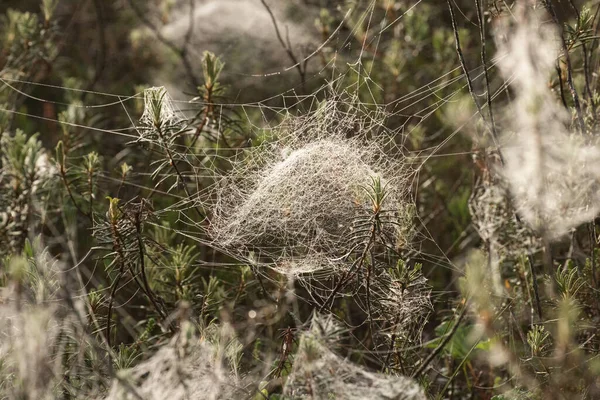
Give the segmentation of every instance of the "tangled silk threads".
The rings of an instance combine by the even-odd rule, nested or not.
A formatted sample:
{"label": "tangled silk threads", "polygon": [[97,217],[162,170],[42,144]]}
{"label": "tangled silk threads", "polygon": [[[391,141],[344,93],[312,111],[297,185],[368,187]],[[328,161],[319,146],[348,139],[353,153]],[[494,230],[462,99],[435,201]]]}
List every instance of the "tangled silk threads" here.
{"label": "tangled silk threads", "polygon": [[[293,117],[276,132],[277,141],[268,142],[249,151],[245,158],[234,165],[233,172],[220,183],[211,229],[215,242],[244,258],[252,252],[262,261],[267,261],[284,272],[311,272],[335,264],[334,260],[351,252],[363,230],[368,228],[368,219],[373,213],[368,187],[374,179],[380,179],[387,194],[385,201],[385,218],[393,223],[385,225],[386,235],[394,245],[402,246],[408,244],[410,231],[409,214],[410,207],[406,199],[406,168],[401,158],[394,158],[386,153],[380,137],[360,128],[373,129],[373,121],[356,108],[342,112],[333,101],[306,117]],[[347,128],[354,125],[360,127],[352,134]]]}
{"label": "tangled silk threads", "polygon": [[507,55],[499,62],[500,70],[516,93],[515,103],[511,110],[509,128],[503,136],[505,165],[502,169],[502,174],[509,184],[517,211],[530,226],[549,239],[559,238],[578,225],[593,218],[599,210],[600,190],[600,176],[597,166],[600,161],[600,150],[593,136],[583,132],[577,132],[568,112],[558,101],[546,82],[555,70],[555,63],[560,53],[558,33],[535,15],[528,15],[515,30],[506,26],[499,37],[507,37],[507,41],[498,41],[498,48]]}
{"label": "tangled silk threads", "polygon": [[159,349],[153,356],[130,369],[120,371],[119,379],[114,379],[110,392],[104,400],[131,399],[147,399],[152,400],[169,399],[173,400],[196,399],[226,399],[243,398],[247,393],[237,371],[242,346],[232,335],[229,328],[212,326],[212,332],[199,337],[193,333],[191,325],[186,323],[181,333]]}
{"label": "tangled silk threads", "polygon": [[294,365],[284,388],[284,396],[294,399],[306,398],[321,399],[339,398],[350,399],[377,399],[422,400],[426,398],[418,384],[410,378],[399,376],[387,375],[371,372],[354,364],[335,353],[332,348],[335,343],[335,337],[332,338],[331,329],[335,330],[335,326],[329,318],[314,316],[310,330],[302,334],[299,342],[299,346]]}

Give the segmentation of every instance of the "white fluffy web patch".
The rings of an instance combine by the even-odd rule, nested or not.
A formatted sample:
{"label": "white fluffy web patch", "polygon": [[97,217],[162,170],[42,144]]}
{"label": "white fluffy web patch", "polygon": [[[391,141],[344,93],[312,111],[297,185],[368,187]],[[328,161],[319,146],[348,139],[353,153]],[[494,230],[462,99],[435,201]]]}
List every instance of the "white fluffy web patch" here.
{"label": "white fluffy web patch", "polygon": [[354,400],[370,399],[425,400],[426,398],[416,381],[406,377],[389,375],[371,372],[358,366],[338,355],[330,347],[335,346],[336,336],[339,331],[331,319],[315,316],[309,331],[300,336],[298,351],[293,362],[293,367],[284,387],[284,397],[293,399],[310,398],[318,400],[336,398]]}
{"label": "white fluffy web patch", "polygon": [[[63,397],[67,393],[74,399],[92,398],[100,389],[103,383],[92,370],[98,366],[83,357],[93,357],[94,348],[81,323],[84,312],[84,306],[80,299],[73,299],[70,307],[62,304],[61,275],[64,270],[64,265],[51,259],[48,253],[43,252],[29,259],[21,258],[8,259],[6,265],[12,276],[9,285],[0,288],[0,399],[15,399],[20,398],[47,400]],[[65,374],[77,371],[77,380],[64,380]],[[37,247],[39,243],[32,245]]]}
{"label": "white fluffy web patch", "polygon": [[[413,346],[421,344],[422,334],[424,328],[430,314],[433,310],[433,306],[431,300],[431,289],[426,278],[420,276],[408,283],[400,282],[397,278],[392,280],[388,286],[384,288],[384,292],[385,296],[379,301],[381,306],[382,321],[391,321],[390,327],[377,333],[390,338],[390,342],[398,341],[406,346]],[[389,350],[389,341],[383,343]],[[379,307],[373,307],[377,310]]]}
{"label": "white fluffy web patch", "polygon": [[509,258],[518,256],[524,253],[528,254],[533,253],[541,249],[541,239],[537,237],[528,225],[518,219],[507,189],[501,186],[501,182],[493,181],[487,181],[475,190],[469,202],[469,208],[473,224],[479,235],[485,242],[493,245],[493,250],[501,258]]}
{"label": "white fluffy web patch", "polygon": [[144,90],[143,94],[144,100],[144,110],[140,120],[141,123],[147,126],[153,126],[158,121],[165,124],[172,125],[179,123],[185,119],[185,117],[175,104],[164,86],[157,87],[152,87]]}
{"label": "white fluffy web patch", "polygon": [[54,394],[52,388],[58,385],[61,371],[57,368],[53,368],[55,364],[54,355],[51,349],[56,348],[60,341],[60,324],[54,316],[54,310],[43,307],[28,307],[20,312],[7,306],[2,306],[0,310],[0,322],[3,326],[0,330],[0,374],[8,379],[3,383],[8,387],[0,387],[0,395],[7,395],[12,397],[27,396],[38,399],[51,399]]}
{"label": "white fluffy web patch", "polygon": [[580,224],[593,218],[600,210],[600,174],[597,167],[600,162],[600,150],[592,138],[585,133],[577,132],[569,127],[572,119],[565,108],[559,104],[547,84],[548,77],[553,73],[556,60],[559,54],[557,33],[531,14],[529,20],[521,22],[518,28],[511,31],[506,30],[508,41],[498,43],[499,50],[508,54],[499,65],[506,79],[513,80],[512,85],[517,95],[514,105],[511,109],[511,132],[505,134],[503,154],[506,162],[502,171],[510,186],[518,212],[531,226],[551,239],[558,238]]}
{"label": "white fluffy web patch", "polygon": [[405,166],[384,151],[385,137],[379,136],[376,130],[381,127],[381,115],[370,116],[358,107],[341,110],[335,100],[324,104],[316,111],[304,117],[289,117],[274,134],[278,139],[249,150],[247,156],[234,164],[232,173],[219,183],[211,232],[215,242],[243,258],[253,253],[261,260],[266,260],[285,273],[311,272],[336,264],[335,260],[351,252],[358,242],[353,240],[367,228],[365,222],[372,213],[368,190],[374,179],[380,179],[388,195],[385,201],[386,218],[395,222],[386,226],[388,236],[395,245],[405,245],[408,241],[408,204],[406,200]]}
{"label": "white fluffy web patch", "polygon": [[369,183],[370,178],[378,175],[364,162],[361,150],[341,141],[319,140],[292,152],[264,172],[265,176],[247,196],[219,232],[218,237],[224,245],[256,244],[259,248],[262,244],[268,251],[269,244],[278,244],[284,246],[292,253],[316,251],[328,251],[333,248],[345,247],[343,243],[353,224],[353,216],[358,217],[363,213],[366,199],[363,187]]}
{"label": "white fluffy web patch", "polygon": [[243,398],[246,393],[242,390],[237,372],[238,355],[241,345],[234,339],[224,343],[214,343],[213,341],[201,339],[193,335],[188,336],[184,328],[181,333],[177,336],[167,345],[163,346],[152,357],[129,370],[119,371],[120,379],[114,381],[106,400],[145,399],[151,400],[224,399]]}

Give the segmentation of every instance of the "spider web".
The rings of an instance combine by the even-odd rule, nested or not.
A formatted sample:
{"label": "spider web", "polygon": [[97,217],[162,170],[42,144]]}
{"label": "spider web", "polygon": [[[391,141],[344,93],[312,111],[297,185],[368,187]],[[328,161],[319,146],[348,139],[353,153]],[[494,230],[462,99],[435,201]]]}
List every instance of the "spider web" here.
{"label": "spider web", "polygon": [[[327,99],[325,109],[338,109],[329,116],[329,125],[356,123],[367,130],[384,132],[374,139],[380,154],[392,154],[402,160],[384,162],[376,173],[382,174],[401,164],[401,176],[393,176],[392,182],[400,182],[399,197],[405,196],[409,189],[421,185],[420,175],[429,160],[442,157],[461,157],[475,152],[443,153],[443,149],[454,139],[462,128],[477,117],[476,113],[438,144],[414,151],[407,151],[405,144],[424,122],[445,107],[453,103],[461,92],[466,89],[466,84],[441,96],[439,94],[464,79],[464,74],[457,73],[459,66],[407,93],[387,103],[380,103],[372,96],[371,101],[344,98],[339,94],[345,91],[365,88],[368,93],[379,89],[359,58],[367,51],[376,52],[382,34],[391,29],[411,12],[417,12],[422,0],[418,0],[409,5],[394,21],[388,21],[375,30],[375,34],[359,46],[359,56],[343,70],[335,66],[328,82],[308,95],[297,95],[297,86],[258,102],[240,104],[215,102],[214,107],[233,110],[246,119],[251,131],[248,137],[264,132],[285,135],[268,143],[270,147],[280,149],[298,149],[303,144],[320,140],[328,135],[337,140],[346,127],[335,132],[317,133],[311,138],[296,138],[287,126],[294,118],[292,114],[304,109],[312,110],[323,98]],[[78,93],[86,93],[99,98],[109,98],[109,101],[75,105],[76,108],[105,110],[106,113],[116,113],[119,109],[131,126],[117,127],[100,127],[83,123],[63,121],[3,108],[4,113],[49,121],[69,127],[78,128],[101,137],[117,136],[132,142],[139,139],[140,119],[145,117],[139,111],[144,92],[133,94],[118,94],[30,82],[22,79],[2,77],[3,90],[14,90],[32,100],[60,105],[68,104],[35,97],[27,94],[27,88],[37,86]],[[171,196],[175,202],[160,213],[179,212],[181,222],[197,229],[199,223],[186,215],[185,211],[211,197],[223,189],[218,183],[199,188],[192,198],[183,197],[169,190],[138,183],[150,172],[134,171],[124,185],[145,189]],[[227,147],[220,143],[189,148],[182,145],[175,145],[178,158],[189,163],[206,163],[218,170],[218,161],[225,161],[230,164],[248,157],[248,145],[247,140],[236,145]],[[372,28],[377,25],[373,20],[376,1],[370,1],[358,17],[354,28],[344,34],[337,30],[325,42],[330,45],[335,42],[334,54],[351,44],[361,22]],[[417,220],[422,226],[416,228],[409,244],[418,252],[421,242],[432,243],[426,216],[417,215]],[[455,266],[445,255],[445,251],[440,248],[438,254],[419,253],[421,257],[433,265],[457,270]],[[169,115],[178,112],[180,107],[205,105],[201,100],[170,100],[166,102]],[[191,169],[182,176],[197,179],[217,180],[219,174],[207,168],[200,170]],[[344,88],[344,77],[351,73],[358,74],[361,78],[351,86]],[[310,129],[310,118],[299,118],[296,122],[298,131]],[[392,128],[385,122],[399,117],[410,117],[411,122],[402,123]],[[483,80],[482,66],[470,71],[474,83]],[[222,127],[219,120],[211,121],[207,131],[218,132]],[[330,64],[312,73],[310,79],[320,79]],[[101,178],[107,181],[117,181],[111,171],[102,171]],[[194,233],[181,230],[177,233],[187,237],[195,237],[201,242],[206,240]],[[279,73],[294,73],[293,65],[281,67]],[[173,171],[165,171],[161,176],[166,180],[175,178]],[[249,114],[258,110],[262,118],[260,124]],[[343,110],[346,101],[356,103],[352,110]],[[346,150],[358,145],[354,138],[347,143]],[[500,96],[505,86],[501,86],[492,98]],[[491,62],[489,68],[494,68],[501,56]],[[252,73],[257,79],[264,78],[266,74]],[[368,179],[364,179],[356,186],[368,184]],[[370,110],[361,116],[361,108]],[[268,105],[278,100],[279,105]],[[365,154],[370,152],[365,145]]]}
{"label": "spider web", "polygon": [[[442,140],[436,140],[436,133],[430,134],[432,146],[417,149],[409,149],[409,142],[429,119],[455,103],[467,87],[459,66],[389,102],[378,101],[375,93],[381,90],[363,63],[364,52],[376,54],[382,35],[392,29],[410,12],[417,12],[422,0],[416,0],[393,21],[374,21],[376,1],[372,0],[357,17],[353,28],[348,32],[336,29],[317,49],[326,44],[333,48],[332,62],[309,74],[308,82],[316,82],[328,73],[327,82],[310,93],[302,95],[299,85],[260,101],[242,104],[211,102],[221,115],[231,113],[244,119],[248,130],[226,140],[224,119],[208,120],[203,134],[193,147],[171,142],[174,160],[185,167],[181,175],[166,167],[157,172],[133,171],[123,185],[172,198],[172,205],[157,211],[158,215],[177,214],[179,226],[167,228],[183,238],[194,240],[230,257],[231,262],[203,261],[199,268],[235,268],[251,263],[264,280],[275,280],[268,270],[291,276],[305,286],[308,296],[299,299],[318,303],[332,295],[331,276],[349,271],[344,259],[359,243],[351,239],[369,217],[369,200],[366,189],[373,178],[379,178],[389,193],[386,202],[393,228],[384,233],[390,246],[402,249],[403,255],[424,261],[431,274],[439,267],[461,272],[431,235],[432,219],[418,210],[410,214],[417,194],[430,182],[422,178],[430,162],[442,158],[452,159],[474,154],[478,151],[443,152],[463,129],[476,121],[479,114],[473,113]],[[82,122],[63,121],[7,109],[0,109],[4,113],[40,119],[85,131],[106,140],[121,140],[134,147],[143,134],[143,125],[148,123],[148,99],[150,91],[164,93],[164,119],[180,126],[181,136],[194,136],[194,126],[187,125],[182,116],[186,109],[208,105],[199,100],[171,99],[164,88],[153,88],[134,94],[117,94],[36,83],[16,78],[2,77],[2,90],[12,90],[33,100],[64,106],[69,105],[30,96],[29,87],[42,86],[56,90],[90,94],[106,102],[81,104],[73,107],[117,113],[130,124],[120,127],[102,127]],[[430,308],[430,294],[424,282],[411,293],[398,295],[389,276],[380,273],[380,282],[373,289],[375,299],[382,300],[382,308],[373,312],[374,318],[385,313],[401,313],[403,326],[422,321]],[[360,43],[357,59],[340,66],[335,61],[338,54],[353,42],[361,24],[374,34]],[[294,74],[296,65],[285,65],[275,72],[247,74],[258,80],[274,73]],[[472,82],[481,84],[484,77],[483,65],[469,71]],[[490,98],[495,99],[502,95],[513,77],[509,75]],[[100,176],[105,182],[120,183],[112,171],[101,171]],[[194,189],[191,196],[173,193],[182,184]],[[154,143],[149,151],[158,155],[165,144]],[[501,55],[488,63],[491,70],[506,57]],[[191,211],[199,207],[207,218],[203,219]],[[86,271],[90,282],[97,287],[92,271]],[[358,91],[371,94],[369,99],[355,95]],[[355,83],[347,84],[350,74],[358,77]],[[486,228],[498,220],[483,221]],[[368,306],[362,298],[361,308],[367,312]],[[348,374],[362,374],[349,367]],[[394,329],[384,330],[388,338]],[[124,312],[125,303],[116,307]],[[149,177],[154,179],[151,187],[147,182]],[[400,302],[408,306],[399,311]],[[335,358],[341,365],[347,361]]]}

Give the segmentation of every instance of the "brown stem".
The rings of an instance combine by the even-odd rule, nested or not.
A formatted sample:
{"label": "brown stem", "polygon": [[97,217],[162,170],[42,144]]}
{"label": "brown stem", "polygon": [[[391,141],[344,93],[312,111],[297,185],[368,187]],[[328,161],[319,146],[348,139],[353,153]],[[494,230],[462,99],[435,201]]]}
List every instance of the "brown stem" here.
{"label": "brown stem", "polygon": [[[460,63],[462,69],[467,81],[467,86],[471,97],[484,124],[491,133],[497,147],[498,145],[497,137],[495,135],[495,129],[490,126],[484,117],[483,111],[477,100],[473,85],[462,50],[454,9],[450,0],[447,0],[447,4],[449,9],[455,42],[455,47]],[[491,103],[491,98],[489,92],[489,85],[488,87],[488,97]],[[487,68],[484,63],[484,68],[486,76],[487,76]]]}
{"label": "brown stem", "polygon": [[462,321],[465,316],[468,309],[468,305],[469,301],[466,301],[459,315],[455,324],[451,330],[444,338],[440,344],[435,348],[433,352],[429,354],[429,355],[419,367],[413,374],[412,377],[415,378],[422,374],[435,357],[437,357],[440,353],[453,337]]}
{"label": "brown stem", "polygon": [[477,16],[479,24],[481,47],[481,58],[484,71],[484,77],[486,88],[486,98],[490,122],[491,133],[502,164],[503,163],[503,159],[499,144],[492,105],[492,97],[490,89],[489,78],[487,64],[485,29],[484,27],[485,21],[482,14],[482,7],[479,0],[475,0],[475,4],[477,9]]}
{"label": "brown stem", "polygon": [[[143,242],[141,232],[141,228],[140,213],[142,212],[141,208],[144,206],[140,202],[140,209],[135,215],[134,226],[135,224],[137,239],[138,249],[140,260],[140,273],[142,277],[143,288],[148,298],[157,312],[161,317],[163,321],[166,320],[166,314],[159,305],[151,288],[148,281],[145,269],[145,246]],[[174,329],[170,324],[169,328],[174,331]]]}
{"label": "brown stem", "polygon": [[197,128],[195,132],[191,143],[190,148],[193,148],[196,142],[200,136],[206,125],[208,121],[210,114],[212,110],[212,93],[214,88],[212,84],[205,87],[207,91],[205,100],[206,102],[206,106],[203,118],[201,122]]}
{"label": "brown stem", "polygon": [[117,260],[119,264],[119,272],[112,285],[108,304],[106,325],[105,332],[106,339],[108,348],[110,349],[111,343],[111,335],[110,337],[113,304],[117,289],[122,276],[123,276],[125,269],[125,260],[120,241],[120,237],[115,221],[110,221],[113,240],[113,248],[117,255]]}
{"label": "brown stem", "polygon": [[300,76],[302,88],[303,91],[305,91],[306,72],[303,68],[301,63],[299,62],[291,48],[291,46],[285,42],[282,36],[278,25],[275,17],[271,9],[265,0],[261,0],[261,2],[269,14],[278,40],[288,55],[294,66],[297,70]]}
{"label": "brown stem", "polygon": [[375,220],[371,229],[371,233],[360,256],[351,266],[337,284],[334,288],[332,292],[320,308],[318,312],[322,312],[335,297],[339,291],[343,289],[347,283],[351,280],[362,267],[371,248],[374,242],[376,233]]}
{"label": "brown stem", "polygon": [[92,213],[87,213],[80,208],[80,207],[75,200],[74,196],[72,192],[66,175],[66,171],[62,162],[58,165],[60,166],[59,171],[62,180],[65,187],[67,191],[67,193],[73,204],[78,211],[80,213],[91,220],[89,221],[93,223],[93,218],[91,214]]}
{"label": "brown stem", "polygon": [[528,261],[530,269],[531,279],[532,277],[532,283],[538,316],[541,322],[543,319],[541,304],[539,295],[539,291],[537,279],[534,269],[533,257],[530,255],[528,255]]}
{"label": "brown stem", "polygon": [[[184,47],[180,48],[171,41],[162,35],[159,29],[149,20],[135,3],[134,0],[127,0],[128,3],[140,20],[153,32],[157,39],[168,47],[179,56],[181,60],[187,75],[190,80],[195,87],[200,87],[200,82],[193,72],[194,70],[188,58],[188,48],[189,42],[193,29],[193,6],[190,12],[190,24],[188,27],[188,31],[185,38]],[[195,3],[191,2],[192,6]]]}
{"label": "brown stem", "polygon": [[550,0],[545,0],[544,4],[551,16],[555,24],[561,28],[560,39],[566,63],[567,73],[567,83],[572,96],[581,133],[586,133],[585,124],[578,94],[574,85],[572,74],[573,71],[568,48],[567,47],[562,26],[559,21],[554,8]]}
{"label": "brown stem", "polygon": [[105,335],[108,347],[111,348],[111,325],[113,304],[117,289],[121,278],[124,273],[125,263],[121,260],[119,272],[113,283],[109,299],[107,313],[107,320],[105,330]]}
{"label": "brown stem", "polygon": [[[156,126],[157,133],[165,145],[164,147],[171,166],[172,166],[178,178],[181,183],[186,195],[190,199],[192,199],[192,196],[187,187],[185,183],[185,180],[178,167],[177,163],[172,154],[167,144],[167,140],[165,138],[161,128],[158,126]],[[200,217],[203,219],[205,218],[204,214],[199,210],[197,206],[194,206],[194,208]]]}

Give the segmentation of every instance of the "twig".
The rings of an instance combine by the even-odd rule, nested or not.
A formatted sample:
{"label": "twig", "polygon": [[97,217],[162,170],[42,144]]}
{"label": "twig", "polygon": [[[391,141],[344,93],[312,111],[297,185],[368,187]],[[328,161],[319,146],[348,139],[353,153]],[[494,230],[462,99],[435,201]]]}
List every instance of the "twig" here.
{"label": "twig", "polygon": [[371,307],[370,287],[372,270],[375,264],[375,259],[371,248],[370,252],[370,259],[371,261],[369,265],[367,265],[366,284],[366,299],[367,305],[369,336],[370,340],[373,340],[373,334],[372,329],[373,321]]}
{"label": "twig", "polygon": [[[193,30],[193,26],[191,26],[186,34],[186,38],[184,43],[184,47],[180,48],[174,43],[165,37],[155,25],[149,20],[135,3],[134,0],[126,0],[135,13],[138,18],[153,32],[157,39],[168,47],[180,57],[187,75],[194,87],[200,87],[200,82],[194,73],[192,66],[188,57],[188,52],[187,50],[189,42],[189,38]],[[194,18],[192,11],[190,17],[190,18]]]}
{"label": "twig", "polygon": [[582,47],[584,66],[583,64],[584,71],[584,75],[586,92],[592,108],[592,115],[594,122],[596,119],[596,105],[592,91],[590,87],[589,72],[589,64],[587,48],[586,44],[582,40]]}
{"label": "twig", "polygon": [[302,90],[305,91],[306,72],[302,65],[298,60],[289,44],[289,40],[287,44],[282,36],[278,25],[275,17],[270,7],[265,0],[261,0],[261,2],[269,14],[278,40],[288,55],[294,66],[297,70],[300,76],[301,80]]}
{"label": "twig", "polygon": [[[499,147],[495,131],[488,123],[485,118],[481,107],[476,97],[473,86],[462,50],[459,35],[458,28],[453,7],[450,0],[447,0],[447,4],[449,9],[455,42],[455,46],[462,69],[467,81],[468,90],[473,101],[482,120],[491,134],[496,146]],[[491,103],[491,97],[489,91],[489,84],[488,86],[488,99]],[[486,76],[486,83],[487,81],[487,69],[484,63],[484,68]]]}
{"label": "twig", "polygon": [[206,106],[202,120],[196,129],[190,145],[189,147],[193,149],[193,148],[209,120],[210,115],[212,106],[212,96],[213,86],[205,85],[207,90],[206,95]]}
{"label": "twig", "polygon": [[111,347],[111,336],[110,338],[111,330],[111,324],[113,304],[117,289],[120,281],[125,269],[125,263],[121,258],[120,266],[118,274],[113,283],[109,299],[107,313],[107,318],[105,330],[106,341],[109,348]]}
{"label": "twig", "polygon": [[[439,393],[437,399],[441,399],[446,392],[449,388],[450,384],[454,385],[455,379],[461,369],[471,354],[476,348],[478,343],[476,341],[462,359],[458,366],[454,370],[453,374],[449,378],[445,385]],[[453,391],[454,394],[454,388]]]}
{"label": "twig", "polygon": [[533,288],[536,305],[538,315],[540,320],[544,320],[543,319],[541,304],[539,294],[539,290],[538,286],[537,279],[534,269],[534,265],[533,258],[530,253],[528,256],[528,261],[530,269],[530,272],[532,280],[532,286]]}
{"label": "twig", "polygon": [[484,73],[484,79],[486,87],[486,98],[490,121],[490,126],[493,139],[497,148],[501,163],[504,163],[501,151],[499,145],[498,136],[496,128],[492,105],[492,100],[489,81],[489,77],[487,65],[485,30],[484,26],[485,22],[482,13],[482,7],[479,0],[475,0],[475,4],[477,9],[477,17],[479,22],[479,26],[481,46],[481,57]]}
{"label": "twig", "polygon": [[557,59],[555,67],[557,74],[559,86],[560,95],[562,103],[566,110],[567,108],[568,110],[568,105],[566,101],[563,84],[562,77],[562,73],[560,67],[559,62]]}
{"label": "twig", "polygon": [[592,279],[592,283],[596,289],[598,287],[596,273],[596,257],[595,255],[597,235],[596,234],[596,227],[595,220],[589,223],[590,236],[591,258]]}
{"label": "twig", "polygon": [[[384,373],[389,364],[391,356],[392,355],[394,351],[395,343],[397,336],[396,332],[395,332],[391,335],[390,342],[390,347],[383,366],[381,372]],[[398,324],[400,316],[400,314],[398,314],[395,319],[393,324],[392,327],[394,327]],[[404,371],[404,367],[402,364],[400,365],[403,375],[406,375],[406,372]]]}
{"label": "twig", "polygon": [[[113,250],[116,254],[116,257],[114,261],[119,263],[119,272],[112,285],[108,304],[106,325],[105,332],[108,349],[110,350],[111,344],[111,339],[110,335],[111,329],[112,312],[114,299],[120,281],[126,269],[126,263],[122,245],[122,239],[117,226],[118,221],[109,209],[110,219],[109,223],[112,236],[112,244]],[[113,205],[111,202],[111,210]]]}
{"label": "twig", "polygon": [[[159,305],[151,288],[148,281],[145,269],[145,254],[146,256],[145,246],[142,237],[142,226],[140,218],[143,206],[143,199],[140,203],[140,209],[135,213],[133,222],[135,226],[137,239],[138,249],[140,260],[140,273],[142,277],[143,288],[148,298],[158,313],[161,317],[163,321],[166,321],[167,316],[163,310]],[[169,328],[174,332],[175,330],[171,324],[169,324]]]}
{"label": "twig", "polygon": [[195,25],[195,0],[189,0],[189,17],[188,28],[186,34],[184,38],[184,43],[182,49],[183,52],[187,52],[188,47],[190,43],[193,33]]}
{"label": "twig", "polygon": [[89,194],[89,210],[90,216],[93,216],[94,209],[94,205],[93,198],[94,200],[93,183],[93,168],[87,170],[88,177],[87,175],[87,177]]}
{"label": "twig", "polygon": [[[173,168],[185,192],[187,197],[192,201],[192,196],[188,189],[186,185],[185,180],[178,167],[177,163],[172,154],[167,144],[167,141],[161,129],[158,125],[156,128],[158,134],[161,139],[165,144],[164,148],[169,159],[170,164]],[[207,218],[204,215],[196,205],[194,208],[201,218],[203,219]]]}
{"label": "twig", "polygon": [[573,81],[572,72],[573,71],[568,48],[567,47],[562,26],[559,21],[551,1],[547,0],[544,0],[544,4],[551,16],[555,24],[561,28],[560,36],[561,44],[566,63],[567,73],[567,83],[572,96],[576,112],[581,133],[585,133],[586,131],[580,101]]}
{"label": "twig", "polygon": [[249,265],[252,272],[258,282],[262,292],[265,297],[266,298],[274,303],[278,303],[277,302],[270,293],[268,293],[265,287],[264,283],[260,274],[255,266],[251,263]]}
{"label": "twig", "polygon": [[444,338],[440,344],[435,348],[433,352],[429,354],[429,355],[412,375],[413,378],[416,378],[423,373],[428,366],[432,361],[443,349],[450,341],[457,330],[462,321],[465,316],[468,309],[469,301],[467,300],[463,306],[463,308],[460,313],[455,324],[451,330]]}
{"label": "twig", "polygon": [[[318,312],[321,312],[328,306],[329,302],[334,300],[337,293],[344,287],[346,283],[350,281],[358,271],[360,271],[373,244],[375,239],[376,231],[375,226],[372,226],[371,233],[360,256],[351,266],[337,284],[332,291],[332,292],[320,308]],[[372,222],[375,224],[376,222]]]}
{"label": "twig", "polygon": [[[592,107],[592,114],[594,121],[596,118],[596,108],[594,98],[591,90],[589,76],[588,53],[586,44],[584,40],[580,40],[582,46],[583,60],[583,68],[585,84],[586,93]],[[568,2],[576,14],[578,22],[578,26],[581,21],[581,14],[579,10],[572,0],[568,0]]]}
{"label": "twig", "polygon": [[76,202],[66,175],[66,171],[64,167],[64,161],[59,163],[59,173],[65,187],[68,195],[78,212],[79,212],[90,220],[93,225],[93,218],[92,214],[84,211],[80,207]]}
{"label": "twig", "polygon": [[[96,61],[96,68],[93,79],[87,87],[87,91],[91,91],[98,82],[103,74],[106,64],[107,43],[106,42],[106,29],[104,16],[102,2],[99,0],[93,0],[96,15],[100,45],[99,53],[98,57]],[[87,92],[83,94],[84,98],[88,93]]]}

